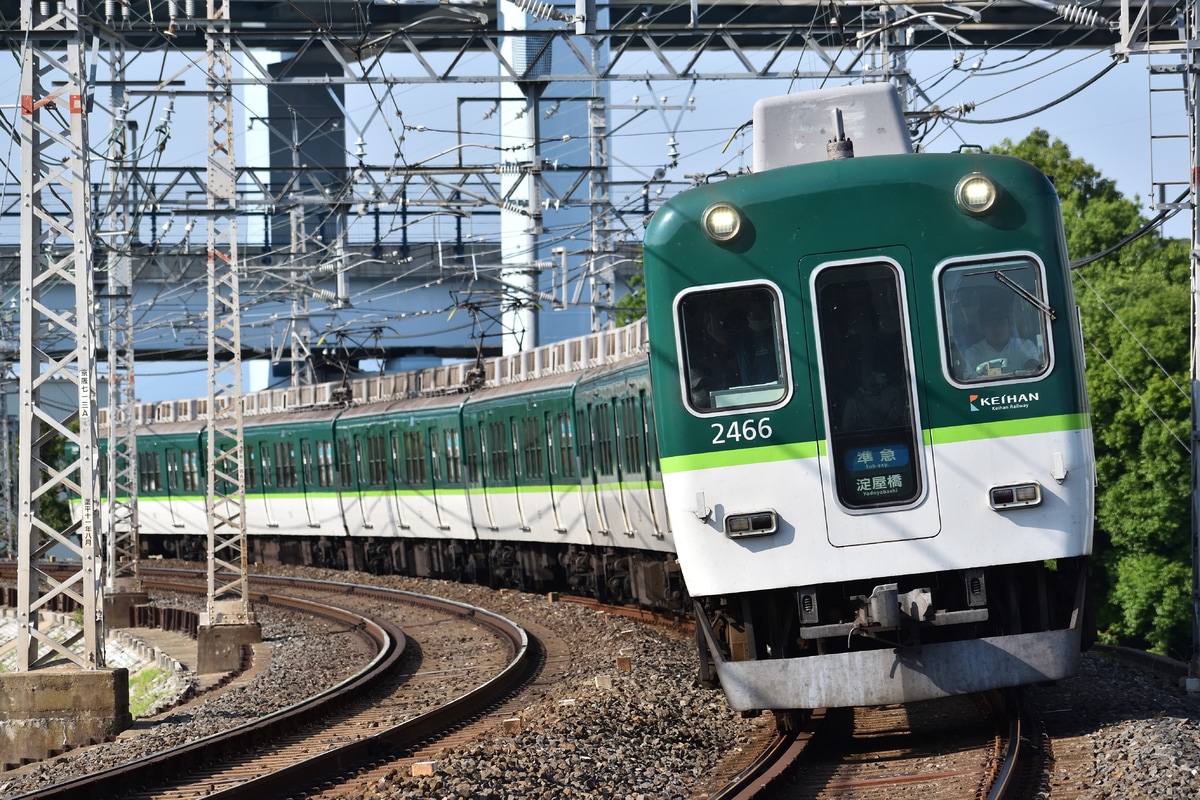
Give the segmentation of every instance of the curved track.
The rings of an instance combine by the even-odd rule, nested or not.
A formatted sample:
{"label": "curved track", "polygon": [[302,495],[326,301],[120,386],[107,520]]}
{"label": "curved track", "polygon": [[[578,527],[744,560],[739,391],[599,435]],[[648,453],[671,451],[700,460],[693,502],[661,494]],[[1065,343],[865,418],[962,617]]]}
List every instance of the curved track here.
{"label": "curved track", "polygon": [[899,706],[818,711],[799,733],[777,735],[762,752],[761,758],[710,796],[730,800],[769,797],[775,800],[830,798],[872,800],[883,797],[889,800],[974,797],[989,800],[1016,800],[1027,797],[1040,768],[1041,747],[1030,745],[1030,723],[1017,692],[1006,694],[994,693]]}
{"label": "curved track", "polygon": [[[420,742],[436,738],[468,718],[482,713],[535,672],[540,662],[538,650],[521,627],[491,612],[451,601],[404,592],[321,581],[274,580],[254,578],[255,603],[267,603],[334,620],[370,639],[377,652],[367,667],[344,682],[303,702],[217,735],[121,767],[26,794],[21,798],[186,797],[256,798],[309,788],[350,767],[402,754]],[[385,723],[386,705],[381,698],[406,686],[408,676],[396,675],[407,641],[397,626],[383,619],[372,618],[324,599],[319,601],[264,592],[268,587],[285,586],[292,595],[304,591],[362,597],[420,608],[423,613],[484,629],[503,642],[506,663],[474,689],[458,697],[448,698],[399,723]],[[181,574],[152,569],[146,577],[147,588],[175,591],[197,591],[197,584],[181,580]]]}

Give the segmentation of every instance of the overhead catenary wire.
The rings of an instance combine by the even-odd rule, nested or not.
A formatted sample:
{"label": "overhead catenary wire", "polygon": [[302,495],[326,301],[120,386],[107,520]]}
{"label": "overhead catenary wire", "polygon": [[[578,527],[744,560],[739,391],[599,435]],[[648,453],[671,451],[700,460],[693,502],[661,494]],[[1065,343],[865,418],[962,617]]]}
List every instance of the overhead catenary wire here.
{"label": "overhead catenary wire", "polygon": [[[395,164],[419,164],[433,157],[413,157],[411,149],[416,139],[405,142],[404,135],[406,130],[411,133],[418,125],[405,126],[404,122],[402,95],[392,83],[365,81],[366,91],[380,101],[378,107],[388,103],[395,114],[387,113],[379,114],[376,119],[390,132],[392,140],[389,144],[395,148]],[[612,211],[613,217],[621,227],[620,235],[635,240],[640,232],[642,222],[639,205],[636,198],[627,203],[616,203]],[[259,305],[269,303],[270,293],[256,294],[271,285],[271,273],[264,272],[248,279],[246,290],[248,297],[247,303],[248,311]],[[305,231],[302,244],[310,249],[305,258],[315,261],[331,258],[333,246],[332,242],[318,242],[315,238],[315,232]],[[188,290],[203,291],[199,281],[191,281],[185,288],[177,285],[162,288],[164,298],[168,291],[178,297]],[[374,288],[388,287],[394,282],[389,278],[371,288],[359,284],[354,301],[358,301],[368,296]],[[357,34],[359,43],[369,35],[370,9],[365,7],[362,11],[363,24],[359,26]],[[391,219],[384,223],[383,239],[396,233],[403,227],[393,214]],[[163,33],[164,50],[187,57],[186,52],[179,48],[175,39]],[[335,32],[316,15],[312,15],[311,8],[304,12],[317,17],[313,22],[316,29],[327,36],[335,36]],[[569,240],[570,232],[553,230],[547,240],[551,244]],[[429,214],[410,222],[409,230],[416,230],[418,225],[436,218],[437,214]],[[289,258],[288,246],[277,246],[269,253],[275,257]],[[294,281],[284,281],[280,287],[281,291],[292,291],[303,287]],[[680,129],[690,136],[703,132],[703,128],[688,125]],[[339,41],[350,50],[357,45],[354,37],[342,37]],[[572,280],[580,277],[587,269],[586,264],[572,268]],[[712,145],[699,145],[690,150],[691,155],[711,149]],[[866,25],[860,14],[850,24],[862,28]],[[839,7],[831,5],[826,13],[831,17],[839,15]],[[743,147],[726,164],[732,163],[743,157],[745,152]],[[648,134],[630,132],[616,135],[621,137],[644,136]],[[576,226],[576,232],[580,235],[586,233],[586,223]],[[276,130],[276,141],[286,143],[287,139]],[[671,8],[680,9],[688,8],[684,2],[674,4]],[[249,113],[250,109],[240,97],[235,99]],[[630,162],[622,162],[623,166],[635,169],[640,167]],[[295,269],[304,269],[304,263],[294,262]],[[290,264],[272,274],[277,276],[283,270],[294,266]],[[138,310],[143,314],[150,309],[143,305]],[[199,66],[199,59],[190,59],[193,66]],[[574,96],[583,97],[588,93],[582,90]],[[712,9],[700,8],[701,16]],[[427,126],[426,131],[434,132],[436,126]],[[395,118],[401,120],[401,126],[394,125]],[[662,8],[662,13],[669,13],[670,8]]]}

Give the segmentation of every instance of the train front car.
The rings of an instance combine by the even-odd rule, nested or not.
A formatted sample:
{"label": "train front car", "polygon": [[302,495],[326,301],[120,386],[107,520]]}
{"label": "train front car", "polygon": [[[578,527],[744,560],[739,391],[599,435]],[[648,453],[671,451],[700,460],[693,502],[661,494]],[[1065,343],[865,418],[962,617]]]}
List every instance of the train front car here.
{"label": "train front car", "polygon": [[[786,710],[905,702],[1067,677],[1078,668],[1093,507],[1094,469],[1078,328],[1057,196],[1047,178],[1024,161],[979,153],[905,154],[907,143],[890,88],[860,87],[817,94],[780,113],[756,111],[756,128],[780,117],[790,121],[781,151],[826,150],[828,107],[841,108],[857,157],[775,166],[694,188],[661,207],[647,230],[645,249],[653,383],[664,485],[681,569],[697,610],[702,678],[718,677],[732,708]],[[877,141],[876,103],[890,121],[894,140]],[[850,145],[840,140],[828,149],[844,156]]]}

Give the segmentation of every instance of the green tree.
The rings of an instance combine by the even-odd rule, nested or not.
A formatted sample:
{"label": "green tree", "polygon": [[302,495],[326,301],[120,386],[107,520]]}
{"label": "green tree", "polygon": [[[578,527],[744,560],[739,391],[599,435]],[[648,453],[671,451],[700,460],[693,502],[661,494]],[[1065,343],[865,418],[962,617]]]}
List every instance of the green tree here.
{"label": "green tree", "polygon": [[[57,531],[65,531],[71,524],[70,498],[63,494],[48,492],[39,497],[36,516],[47,526]],[[48,481],[52,473],[60,472],[66,466],[66,437],[56,435],[49,438],[43,443],[37,458],[43,466],[41,470],[42,482]],[[33,533],[43,542],[49,537],[36,527]],[[12,481],[12,492],[15,499],[18,489],[17,480]],[[13,454],[14,462],[19,448],[19,442],[14,441]],[[70,429],[77,433],[80,426],[77,421],[71,424]],[[73,476],[78,480],[78,470]]]}
{"label": "green tree", "polygon": [[646,306],[644,273],[640,271],[630,276],[627,284],[630,290],[615,303],[617,309],[615,321],[618,327],[623,326],[646,316]]}
{"label": "green tree", "polygon": [[[1187,393],[1189,361],[1189,267],[1187,242],[1164,238],[1155,231],[1074,272],[1075,293],[1082,315],[1099,484],[1096,504],[1095,581],[1098,623],[1103,640],[1144,647],[1187,660],[1191,637],[1190,580],[1190,458],[1186,445],[1190,430],[1190,401]],[[994,150],[1030,161],[1050,177],[1060,195],[1069,253],[1080,260],[1115,245],[1146,223],[1135,202],[1126,198],[1090,164],[1072,156],[1066,144],[1038,128],[1016,145],[1007,139]]]}

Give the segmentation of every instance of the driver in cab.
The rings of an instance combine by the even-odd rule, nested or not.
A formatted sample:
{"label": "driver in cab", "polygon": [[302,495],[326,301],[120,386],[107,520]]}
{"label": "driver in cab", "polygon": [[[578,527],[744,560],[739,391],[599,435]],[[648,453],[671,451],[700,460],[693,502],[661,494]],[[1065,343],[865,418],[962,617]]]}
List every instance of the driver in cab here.
{"label": "driver in cab", "polygon": [[968,348],[964,355],[970,378],[1037,372],[1042,362],[1040,348],[1031,341],[1020,337],[1014,328],[1011,311],[1011,303],[1006,299],[983,303],[979,311],[979,322],[984,336]]}

